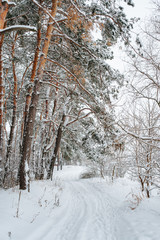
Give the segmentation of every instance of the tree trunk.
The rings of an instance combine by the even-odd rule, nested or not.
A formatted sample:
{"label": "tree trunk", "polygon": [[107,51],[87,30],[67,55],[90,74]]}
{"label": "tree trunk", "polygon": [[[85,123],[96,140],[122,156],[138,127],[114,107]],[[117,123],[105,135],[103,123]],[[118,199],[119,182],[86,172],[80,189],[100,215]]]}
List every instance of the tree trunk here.
{"label": "tree trunk", "polygon": [[0,29],[3,29],[4,27],[5,21],[9,8],[8,3],[7,5],[7,0],[6,2],[2,2],[2,0],[0,0]]}
{"label": "tree trunk", "polygon": [[144,180],[142,180],[142,176],[141,178],[140,174],[139,172],[139,177],[141,185],[142,191],[143,193],[144,191]]}
{"label": "tree trunk", "polygon": [[6,179],[8,174],[10,170],[10,161],[12,150],[13,145],[12,147],[14,137],[14,133],[16,122],[17,103],[17,78],[15,68],[14,58],[15,52],[15,45],[18,35],[18,33],[16,33],[15,38],[15,40],[12,46],[12,65],[14,81],[14,85],[13,100],[13,107],[12,122],[11,126],[10,133],[8,141],[6,157],[5,164],[5,171],[4,175],[3,184],[5,183],[5,179]]}
{"label": "tree trunk", "polygon": [[56,159],[60,146],[62,135],[62,131],[63,125],[65,121],[66,116],[67,115],[63,114],[61,122],[58,128],[56,140],[55,147],[54,146],[54,151],[53,155],[51,159],[50,167],[48,172],[47,179],[51,179],[52,181],[52,176],[53,172]]}
{"label": "tree trunk", "polygon": [[[44,165],[47,166],[45,165],[49,166],[47,165],[49,164],[43,164],[46,163],[46,160],[49,159],[49,150],[47,151],[46,149],[50,142],[51,136],[51,132],[54,132],[54,128],[53,126],[53,131],[51,131],[52,129],[52,124],[50,121],[48,128],[46,126],[44,134],[45,138],[45,143],[42,150],[42,155],[40,167],[40,174],[39,178],[42,179],[43,179],[44,175]],[[58,88],[56,88],[56,92],[55,96],[53,109],[52,112],[52,118],[54,115],[56,110],[57,102]],[[46,111],[45,118],[48,119],[48,108],[49,108],[48,104],[48,100],[49,96],[48,97],[46,100]],[[56,85],[58,86],[57,82]]]}
{"label": "tree trunk", "polygon": [[[23,139],[24,126],[26,125],[28,113],[29,108],[31,100],[32,91],[33,89],[32,85],[33,85],[35,79],[36,73],[38,62],[39,55],[41,42],[41,28],[39,23],[38,27],[39,25],[37,33],[37,45],[34,58],[32,72],[30,81],[30,85],[28,89],[28,92],[27,92],[25,105],[24,116],[23,115],[24,121],[22,122],[21,131],[21,138]],[[39,9],[39,16],[41,16],[41,9]]]}
{"label": "tree trunk", "polygon": [[[41,89],[41,83],[43,76],[46,60],[47,55],[50,43],[52,33],[53,29],[53,20],[50,16],[49,20],[46,35],[42,52],[40,59],[40,61],[36,81],[35,79],[34,87],[31,99],[31,103],[29,109],[28,118],[25,126],[24,127],[24,132],[22,144],[22,151],[20,165],[19,175],[19,179],[20,189],[25,190],[27,186],[26,179],[26,174],[25,165],[30,163],[29,162],[31,150],[31,146],[34,130],[34,125],[36,114],[37,106],[39,98],[39,93]],[[57,1],[59,0],[52,0],[52,6],[51,13],[52,17],[55,17],[57,8]]]}
{"label": "tree trunk", "polygon": [[[2,187],[3,183],[3,175],[4,171],[3,166],[4,153],[3,142],[3,103],[4,99],[3,88],[3,71],[2,52],[2,48],[4,39],[4,35],[1,35],[0,38],[0,187]],[[8,12],[8,4],[5,2],[0,1],[0,29],[3,29],[5,24],[5,19]]]}

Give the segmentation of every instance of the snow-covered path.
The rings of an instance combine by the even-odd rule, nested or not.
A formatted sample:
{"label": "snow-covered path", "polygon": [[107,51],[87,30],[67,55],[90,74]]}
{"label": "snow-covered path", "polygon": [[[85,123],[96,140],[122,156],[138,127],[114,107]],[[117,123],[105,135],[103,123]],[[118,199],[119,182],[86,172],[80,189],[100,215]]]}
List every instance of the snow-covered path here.
{"label": "snow-covered path", "polygon": [[[28,236],[25,240],[159,240],[159,233],[158,229],[160,217],[157,218],[148,212],[146,216],[143,219],[145,208],[142,212],[131,211],[129,207],[129,203],[125,196],[128,194],[129,188],[136,187],[135,183],[128,183],[124,178],[121,182],[117,182],[117,185],[107,184],[105,180],[99,179],[78,179],[82,169],[73,170],[72,167],[68,167],[65,172],[58,172],[57,175],[60,180],[65,183],[63,193],[60,198],[60,207],[54,209],[54,213],[52,218],[44,224],[39,226],[33,233]],[[152,224],[149,219],[154,219]]]}
{"label": "snow-covered path", "polygon": [[[19,192],[18,188],[0,192],[0,211],[1,215],[0,222],[0,240],[62,240],[160,240],[160,212],[159,197],[144,200],[133,212],[130,208],[131,203],[127,196],[133,189],[134,193],[139,192],[138,184],[126,178],[122,179],[118,179],[114,183],[101,179],[96,178],[90,179],[80,179],[79,177],[85,168],[68,166],[63,171],[55,172],[54,182],[46,181],[32,182],[31,193],[23,192],[18,206]],[[18,218],[16,216],[18,209]]]}
{"label": "snow-covered path", "polygon": [[93,181],[93,179],[79,179],[80,172],[75,171],[75,174],[73,171],[69,172],[69,167],[66,173],[62,172],[58,173],[59,180],[64,182],[65,186],[62,195],[60,199],[60,207],[54,209],[54,213],[51,219],[50,219],[41,225],[37,229],[27,236],[26,240],[92,240],[116,240],[115,231],[117,215],[114,210],[113,204],[109,197],[104,193],[104,189],[102,186],[101,182]]}
{"label": "snow-covered path", "polygon": [[[40,236],[36,238],[35,237],[32,239],[41,239],[48,240],[52,239],[61,240],[106,240],[112,240],[116,239],[114,235],[115,233],[114,229],[115,215],[109,199],[104,198],[104,195],[100,188],[96,187],[96,185],[86,180],[81,180],[77,181],[71,181],[67,183],[65,189],[66,193],[64,194],[65,198],[63,201],[65,203],[62,210],[57,212],[56,217],[52,221],[52,227],[46,229],[44,237]],[[28,238],[31,239],[31,236]]]}

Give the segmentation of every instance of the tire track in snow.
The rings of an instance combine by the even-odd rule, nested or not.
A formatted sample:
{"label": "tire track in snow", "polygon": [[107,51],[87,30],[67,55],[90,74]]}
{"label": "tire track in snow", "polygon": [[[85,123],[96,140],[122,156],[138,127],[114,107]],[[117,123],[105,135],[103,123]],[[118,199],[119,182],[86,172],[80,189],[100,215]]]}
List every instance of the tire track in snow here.
{"label": "tire track in snow", "polygon": [[80,180],[78,181],[72,181],[68,182],[66,187],[68,192],[68,199],[66,199],[67,203],[64,209],[64,216],[58,217],[59,221],[56,220],[57,218],[53,221],[53,228],[49,230],[48,234],[46,234],[44,238],[40,239],[49,240],[94,240],[116,240],[113,225],[115,224],[114,219],[114,215],[110,200],[106,200],[106,196],[104,199],[104,193],[100,189],[95,186],[95,184],[86,180]]}
{"label": "tire track in snow", "polygon": [[[126,209],[124,209],[118,205],[117,204],[117,200],[114,199],[112,195],[111,197],[107,192],[107,194],[103,194],[103,196],[105,200],[110,206],[111,212],[111,216],[110,218],[111,222],[112,232],[114,232],[115,238],[113,239],[118,240],[128,240],[128,236],[130,236],[129,239],[132,240],[140,240],[137,233],[132,225],[133,224],[126,219],[124,215]],[[96,188],[100,189],[103,187],[99,184],[95,185]],[[105,192],[105,189],[103,189],[102,192]]]}
{"label": "tire track in snow", "polygon": [[[77,227],[78,229],[80,225],[81,227],[81,220],[85,218],[85,214],[87,206],[86,205],[84,201],[83,204],[83,208],[81,205],[82,203],[81,194],[79,191],[79,187],[76,193],[74,189],[75,189],[74,185],[78,186],[77,185],[78,181],[73,181],[75,182],[69,182],[66,187],[67,193],[68,191],[69,200],[67,199],[68,204],[65,205],[64,214],[64,218],[62,217],[60,221],[56,223],[55,220],[53,225],[54,230],[52,230],[46,235],[44,239],[51,239],[51,238],[51,236],[53,237],[53,231],[54,233],[54,238],[52,238],[53,239],[60,240],[64,240],[68,239],[73,240],[71,239],[77,240],[77,238],[73,237],[76,235],[75,232],[77,233]],[[55,229],[56,227],[56,231]]]}

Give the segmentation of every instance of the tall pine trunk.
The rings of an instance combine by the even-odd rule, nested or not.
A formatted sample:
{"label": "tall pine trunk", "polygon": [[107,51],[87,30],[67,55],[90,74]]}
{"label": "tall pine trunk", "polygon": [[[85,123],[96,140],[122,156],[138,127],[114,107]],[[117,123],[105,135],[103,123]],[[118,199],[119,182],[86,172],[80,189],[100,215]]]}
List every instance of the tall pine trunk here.
{"label": "tall pine trunk", "polygon": [[[43,78],[43,75],[47,56],[51,38],[52,33],[53,29],[53,20],[50,16],[49,20],[46,35],[44,42],[44,46],[43,47],[37,74],[37,77],[34,83],[34,87],[31,99],[31,104],[30,104],[28,116],[27,121],[24,127],[24,132],[22,144],[22,149],[20,165],[19,174],[19,181],[20,189],[25,190],[27,187],[26,176],[26,172],[25,165],[29,165],[30,156],[31,152],[31,148],[32,140],[34,132],[34,124],[36,116],[36,112],[39,98],[39,93],[41,89],[41,82]],[[57,1],[59,0],[52,0],[52,6],[51,13],[50,13],[52,17],[55,17],[57,8]]]}
{"label": "tall pine trunk", "polygon": [[[2,187],[3,183],[3,178],[4,170],[3,166],[4,154],[3,137],[3,106],[4,102],[3,85],[3,67],[2,52],[2,48],[4,39],[4,35],[0,35],[0,187]],[[4,28],[6,16],[8,12],[8,6],[7,2],[4,2],[0,1],[0,29],[2,29]]]}
{"label": "tall pine trunk", "polygon": [[[40,25],[42,24],[38,24],[37,37],[37,43],[34,59],[33,65],[32,72],[30,80],[30,84],[28,89],[27,92],[25,105],[25,109],[23,115],[23,119],[24,119],[22,123],[21,130],[21,137],[23,140],[24,126],[26,125],[28,113],[31,100],[32,92],[33,88],[32,86],[34,83],[35,78],[36,74],[36,70],[37,70],[39,54],[40,50],[41,42],[41,27]],[[41,9],[39,9],[39,16],[41,16]]]}

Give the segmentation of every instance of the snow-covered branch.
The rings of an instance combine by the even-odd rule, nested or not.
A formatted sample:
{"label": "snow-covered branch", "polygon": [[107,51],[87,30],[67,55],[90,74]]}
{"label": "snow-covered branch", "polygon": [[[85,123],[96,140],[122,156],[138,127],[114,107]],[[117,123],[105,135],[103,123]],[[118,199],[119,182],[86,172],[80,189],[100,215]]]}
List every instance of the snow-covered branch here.
{"label": "snow-covered branch", "polygon": [[66,126],[68,126],[74,123],[87,117],[91,114],[93,114],[93,112],[90,112],[85,115],[81,117],[78,117],[74,120],[66,124]]}
{"label": "snow-covered branch", "polygon": [[160,142],[160,138],[156,138],[151,136],[143,136],[135,134],[135,133],[128,130],[123,127],[122,124],[117,123],[117,124],[124,132],[133,137],[137,139],[143,140],[146,141],[153,141]]}
{"label": "snow-covered branch", "polygon": [[47,84],[56,88],[57,89],[61,89],[61,88],[54,84],[50,82],[46,81],[42,81],[43,84]]}
{"label": "snow-covered branch", "polygon": [[2,0],[2,3],[6,3],[10,6],[8,7],[16,6],[16,3],[12,2],[10,2],[7,0]]}
{"label": "snow-covered branch", "polygon": [[22,30],[29,31],[37,31],[37,29],[35,27],[26,25],[13,25],[15,26],[11,26],[3,29],[0,29],[0,34],[4,34],[12,31]]}
{"label": "snow-covered branch", "polygon": [[58,23],[52,16],[49,12],[50,11],[48,11],[35,0],[32,0],[33,2],[34,3],[48,15],[53,21],[61,32],[62,32],[62,31]]}
{"label": "snow-covered branch", "polygon": [[[65,34],[53,34],[53,36],[63,37],[71,42],[83,50],[84,50],[89,53],[92,57],[96,59],[97,58],[89,49],[82,45],[81,45],[75,41],[71,38],[69,37]],[[56,28],[55,30],[57,30]]]}
{"label": "snow-covered branch", "polygon": [[86,17],[85,13],[82,12],[76,5],[72,0],[70,0],[71,3],[74,7],[80,14],[81,15],[85,17]]}

